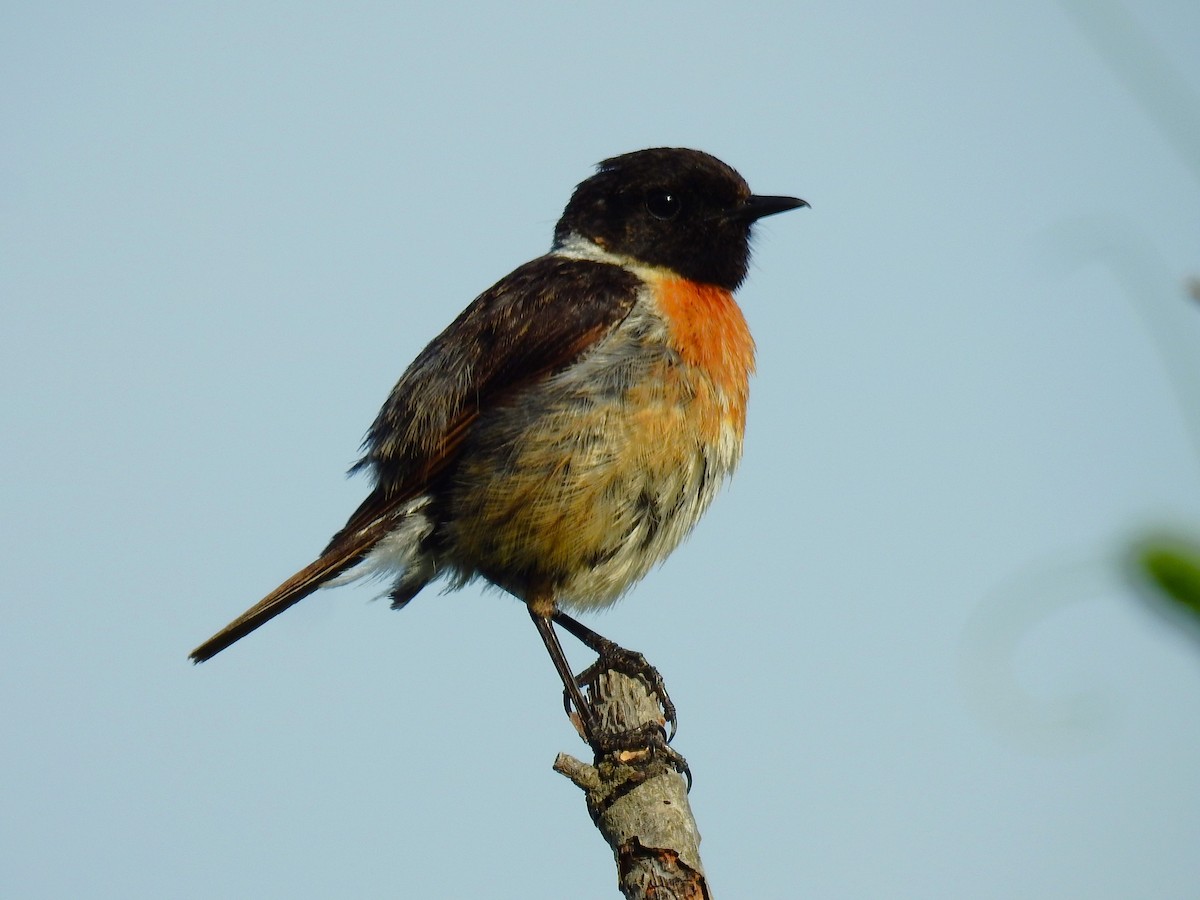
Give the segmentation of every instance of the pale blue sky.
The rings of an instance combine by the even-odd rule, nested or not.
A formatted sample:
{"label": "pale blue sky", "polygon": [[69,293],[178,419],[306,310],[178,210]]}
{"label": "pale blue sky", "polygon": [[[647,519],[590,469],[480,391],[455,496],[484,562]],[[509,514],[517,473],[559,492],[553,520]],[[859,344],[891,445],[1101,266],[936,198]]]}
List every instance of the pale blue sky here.
{"label": "pale blue sky", "polygon": [[[13,4],[0,11],[0,252],[3,508],[0,644],[0,894],[6,897],[616,897],[612,865],[575,788],[548,768],[557,752],[582,750],[561,713],[556,677],[524,612],[504,594],[430,592],[395,614],[362,586],[318,594],[209,664],[194,669],[185,653],[317,552],[367,490],[340,475],[403,366],[479,291],[545,248],[568,193],[600,158],[651,145],[697,146],[734,164],[759,192],[800,195],[814,208],[763,222],[751,277],[740,296],[760,349],[743,469],[687,545],[594,626],[658,664],[681,710],[677,747],[692,763],[705,863],[719,897],[1195,898],[1200,878],[1200,642],[1147,610],[1120,575],[1122,549],[1145,529],[1169,525],[1200,538],[1200,309],[1182,288],[1200,269],[1200,161],[1187,139],[1198,112],[1135,98],[1155,78],[1126,26],[1103,27],[1107,4],[809,3],[753,4]],[[1134,22],[1193,99],[1200,91],[1200,4],[1146,0]],[[1102,59],[1105,34],[1135,54],[1132,80]]]}

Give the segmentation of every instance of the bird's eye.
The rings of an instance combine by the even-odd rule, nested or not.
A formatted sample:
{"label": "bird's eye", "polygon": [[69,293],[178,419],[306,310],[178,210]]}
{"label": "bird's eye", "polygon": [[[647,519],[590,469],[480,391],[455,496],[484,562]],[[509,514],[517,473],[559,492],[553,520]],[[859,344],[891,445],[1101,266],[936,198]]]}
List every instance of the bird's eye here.
{"label": "bird's eye", "polygon": [[663,190],[649,192],[645,201],[647,211],[655,218],[661,220],[669,220],[675,218],[680,212],[682,208],[682,201],[677,194]]}

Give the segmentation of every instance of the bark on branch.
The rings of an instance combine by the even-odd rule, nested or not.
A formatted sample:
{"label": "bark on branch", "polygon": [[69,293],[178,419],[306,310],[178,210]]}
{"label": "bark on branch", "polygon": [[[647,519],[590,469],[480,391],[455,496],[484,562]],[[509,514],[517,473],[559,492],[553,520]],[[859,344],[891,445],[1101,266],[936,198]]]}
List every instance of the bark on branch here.
{"label": "bark on branch", "polygon": [[700,835],[687,799],[688,782],[672,762],[672,752],[646,738],[630,740],[629,735],[662,727],[662,710],[644,680],[611,671],[598,673],[586,687],[601,724],[597,747],[614,746],[620,748],[597,753],[594,766],[560,753],[553,767],[585,791],[588,811],[597,828],[613,850],[621,893],[629,900],[711,900],[699,853]]}

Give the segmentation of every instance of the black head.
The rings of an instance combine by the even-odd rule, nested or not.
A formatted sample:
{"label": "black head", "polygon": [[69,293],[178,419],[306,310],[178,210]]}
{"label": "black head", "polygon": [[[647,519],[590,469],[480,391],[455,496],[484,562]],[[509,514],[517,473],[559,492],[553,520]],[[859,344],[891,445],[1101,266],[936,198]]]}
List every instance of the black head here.
{"label": "black head", "polygon": [[751,228],[758,218],[809,204],[792,197],[754,196],[743,178],[735,170],[709,154],[689,149],[659,148],[633,152],[601,162],[597,174],[578,185],[555,229],[555,247],[560,247],[575,233],[609,251],[652,265],[668,268],[690,279],[735,290],[747,274]]}

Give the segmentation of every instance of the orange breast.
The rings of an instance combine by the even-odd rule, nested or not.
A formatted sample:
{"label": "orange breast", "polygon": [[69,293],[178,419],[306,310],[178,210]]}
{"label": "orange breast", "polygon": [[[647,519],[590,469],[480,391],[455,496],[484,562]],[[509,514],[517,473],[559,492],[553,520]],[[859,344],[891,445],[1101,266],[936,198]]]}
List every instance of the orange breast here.
{"label": "orange breast", "polygon": [[582,355],[574,366],[529,387],[514,403],[498,405],[480,418],[455,465],[445,529],[447,564],[467,579],[478,573],[526,600],[552,589],[556,602],[575,609],[609,605],[676,547],[697,522],[740,457],[754,346],[743,317],[730,292],[675,278],[651,276],[654,298],[645,297],[595,352]]}
{"label": "orange breast", "polygon": [[663,279],[658,286],[659,307],[670,328],[673,345],[685,361],[705,373],[729,405],[729,410],[739,421],[744,421],[749,378],[754,368],[754,342],[744,317],[732,294],[728,290],[679,278]]}

